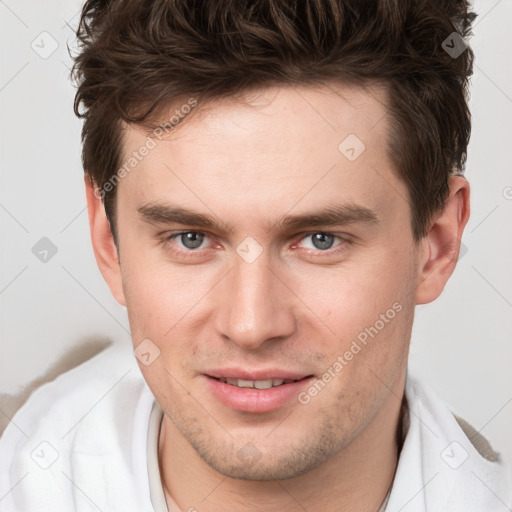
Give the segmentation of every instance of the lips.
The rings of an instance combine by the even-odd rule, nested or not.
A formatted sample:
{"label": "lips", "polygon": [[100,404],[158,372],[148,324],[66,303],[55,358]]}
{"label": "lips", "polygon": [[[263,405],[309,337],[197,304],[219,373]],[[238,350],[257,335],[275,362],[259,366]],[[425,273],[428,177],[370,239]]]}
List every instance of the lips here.
{"label": "lips", "polygon": [[229,408],[238,411],[257,413],[264,413],[276,410],[297,398],[299,392],[313,379],[313,375],[275,369],[251,371],[239,368],[209,370],[203,376],[206,380],[207,388],[217,400]]}
{"label": "lips", "polygon": [[307,373],[302,373],[279,369],[248,370],[243,368],[225,368],[223,369],[212,369],[204,372],[207,376],[219,379],[238,379],[251,381],[276,380],[280,379],[283,380],[298,381],[310,375]]}
{"label": "lips", "polygon": [[225,378],[219,378],[220,381],[236,387],[245,388],[268,389],[292,382],[296,382],[293,380],[276,379],[254,380],[237,379]]}

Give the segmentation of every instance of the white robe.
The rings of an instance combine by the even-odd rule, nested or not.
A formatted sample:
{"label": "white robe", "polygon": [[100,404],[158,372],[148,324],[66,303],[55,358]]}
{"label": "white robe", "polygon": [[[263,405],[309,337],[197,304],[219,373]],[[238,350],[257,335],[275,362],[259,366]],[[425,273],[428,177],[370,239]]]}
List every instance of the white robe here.
{"label": "white robe", "polygon": [[[154,398],[144,381],[131,351],[124,345],[113,345],[90,360],[36,390],[11,421],[0,440],[0,512],[153,512],[149,489],[147,448],[148,424]],[[491,462],[480,455],[445,404],[423,385],[408,375],[406,386],[406,395],[410,410],[408,427],[386,511],[393,512],[503,512],[512,509],[512,472],[500,462]]]}

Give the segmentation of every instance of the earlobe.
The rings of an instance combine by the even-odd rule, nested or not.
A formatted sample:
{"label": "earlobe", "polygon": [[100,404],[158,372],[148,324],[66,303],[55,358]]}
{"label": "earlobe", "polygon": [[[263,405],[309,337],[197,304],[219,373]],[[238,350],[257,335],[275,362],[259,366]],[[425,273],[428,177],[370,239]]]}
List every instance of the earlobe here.
{"label": "earlobe", "polygon": [[462,235],[468,220],[470,211],[469,200],[470,185],[463,176],[452,176],[450,180],[450,193],[443,209],[434,218],[431,223],[430,229],[421,243],[421,259],[418,276],[418,281],[415,296],[416,304],[423,304],[431,302],[439,296],[454,270],[458,260]]}
{"label": "earlobe", "polygon": [[89,223],[93,248],[98,266],[114,297],[121,305],[126,306],[122,282],[122,278],[118,252],[105,211],[102,199],[94,182],[86,172],[84,179],[85,183]]}

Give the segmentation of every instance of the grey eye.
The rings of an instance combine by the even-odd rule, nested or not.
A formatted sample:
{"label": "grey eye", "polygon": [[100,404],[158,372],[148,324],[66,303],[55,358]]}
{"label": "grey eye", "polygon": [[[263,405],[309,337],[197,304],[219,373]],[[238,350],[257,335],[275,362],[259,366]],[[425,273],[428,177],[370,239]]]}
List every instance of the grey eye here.
{"label": "grey eye", "polygon": [[178,238],[182,245],[187,249],[196,249],[200,247],[204,240],[205,236],[204,234],[196,232],[185,232],[180,234],[179,234]]}
{"label": "grey eye", "polygon": [[324,250],[330,249],[333,246],[334,240],[336,237],[333,235],[322,233],[315,233],[312,235],[310,235],[313,246],[317,249]]}

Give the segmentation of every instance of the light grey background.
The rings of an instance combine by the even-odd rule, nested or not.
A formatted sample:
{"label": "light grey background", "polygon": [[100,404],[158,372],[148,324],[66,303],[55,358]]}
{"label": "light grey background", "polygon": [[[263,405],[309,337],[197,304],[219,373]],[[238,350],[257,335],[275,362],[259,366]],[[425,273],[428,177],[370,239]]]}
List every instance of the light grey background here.
{"label": "light grey background", "polygon": [[[74,90],[68,79],[70,63],[66,45],[74,46],[74,29],[79,19],[80,1],[0,0],[1,65],[0,69],[1,147],[0,221],[2,233],[0,279],[1,323],[0,392],[15,392],[43,372],[67,350],[93,335],[129,342],[126,311],[114,301],[97,268],[90,244],[80,156],[80,122],[72,113]],[[480,0],[474,5],[479,17],[472,42],[477,58],[472,88],[473,131],[466,174],[472,186],[472,214],[462,242],[468,248],[441,297],[433,304],[418,307],[411,349],[411,370],[430,384],[459,413],[479,430],[512,461],[512,316],[512,243],[511,230],[512,184],[511,165],[512,85],[510,62],[512,43],[512,1]],[[59,252],[45,263],[36,258],[31,248],[44,236],[55,244]],[[53,45],[59,47],[48,57]]]}

